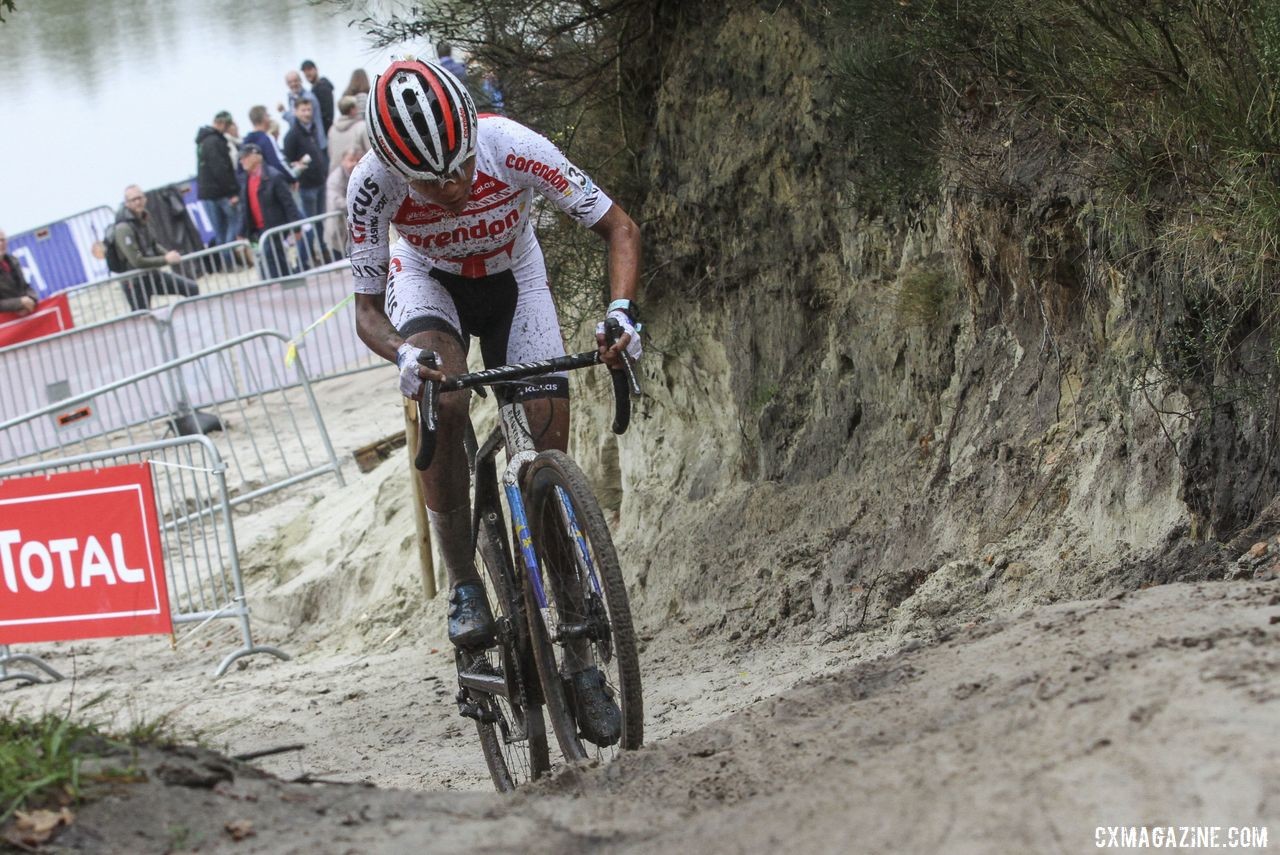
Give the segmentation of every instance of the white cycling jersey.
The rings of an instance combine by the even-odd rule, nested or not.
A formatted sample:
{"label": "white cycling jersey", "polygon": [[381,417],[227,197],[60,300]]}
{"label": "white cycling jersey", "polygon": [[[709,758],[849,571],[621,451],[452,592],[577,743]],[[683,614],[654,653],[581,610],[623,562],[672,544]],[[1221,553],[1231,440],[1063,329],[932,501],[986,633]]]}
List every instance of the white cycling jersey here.
{"label": "white cycling jersey", "polygon": [[484,115],[479,118],[475,178],[465,210],[455,215],[411,192],[407,179],[383,163],[372,150],[363,157],[349,178],[347,200],[347,220],[351,238],[350,255],[355,291],[374,295],[386,291],[390,254],[388,225],[394,224],[401,239],[398,252],[410,251],[442,271],[475,280],[511,269],[519,283],[538,276],[543,266],[531,219],[535,191],[583,226],[591,227],[606,214],[613,201],[546,138],[507,117]]}

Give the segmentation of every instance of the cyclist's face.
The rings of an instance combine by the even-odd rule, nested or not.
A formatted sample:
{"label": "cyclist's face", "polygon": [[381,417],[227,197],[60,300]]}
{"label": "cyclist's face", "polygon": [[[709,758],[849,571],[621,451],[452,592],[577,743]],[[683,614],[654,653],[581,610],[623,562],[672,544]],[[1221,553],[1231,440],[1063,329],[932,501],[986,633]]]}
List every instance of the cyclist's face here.
{"label": "cyclist's face", "polygon": [[455,214],[463,210],[470,196],[475,174],[475,156],[467,159],[457,173],[442,182],[415,180],[409,182],[412,190],[429,201]]}

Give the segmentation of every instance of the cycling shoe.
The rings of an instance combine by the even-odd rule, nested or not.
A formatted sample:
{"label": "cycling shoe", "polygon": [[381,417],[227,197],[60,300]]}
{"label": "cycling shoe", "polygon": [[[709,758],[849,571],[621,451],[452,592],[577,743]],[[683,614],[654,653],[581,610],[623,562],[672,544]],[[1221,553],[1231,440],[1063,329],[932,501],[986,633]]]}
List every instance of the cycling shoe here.
{"label": "cycling shoe", "polygon": [[605,678],[598,667],[594,666],[572,675],[570,679],[575,703],[577,723],[583,738],[601,747],[613,746],[620,739],[622,726],[621,711],[606,687]]}
{"label": "cycling shoe", "polygon": [[481,647],[491,645],[494,639],[494,620],[482,585],[476,581],[457,584],[451,591],[450,598],[448,629],[449,640],[457,647]]}

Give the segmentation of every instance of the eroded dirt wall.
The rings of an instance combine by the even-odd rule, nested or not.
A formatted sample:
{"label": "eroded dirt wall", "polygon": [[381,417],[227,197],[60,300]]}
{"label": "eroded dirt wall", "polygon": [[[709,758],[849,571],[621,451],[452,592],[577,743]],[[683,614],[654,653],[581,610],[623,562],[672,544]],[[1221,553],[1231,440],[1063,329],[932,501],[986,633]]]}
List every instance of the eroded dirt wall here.
{"label": "eroded dirt wall", "polygon": [[578,448],[619,509],[622,543],[648,621],[688,620],[698,630],[748,635],[820,627],[832,634],[874,628],[928,634],[986,612],[1068,597],[1090,596],[1199,571],[1169,564],[1170,549],[1204,528],[1186,502],[1188,474],[1179,458],[1195,420],[1168,415],[1190,409],[1185,394],[1144,378],[1142,352],[1149,347],[1149,292],[1128,272],[1110,267],[1077,226],[1070,189],[1046,180],[1039,207],[1006,207],[950,189],[935,206],[890,219],[865,215],[849,193],[847,166],[855,156],[835,133],[821,22],[789,5],[740,3],[686,14],[663,75],[650,152],[650,192],[643,211],[648,269],[657,273],[642,299],[649,331],[645,361],[649,395],[630,433],[620,441],[587,438],[584,424],[605,422],[603,385],[578,388]]}

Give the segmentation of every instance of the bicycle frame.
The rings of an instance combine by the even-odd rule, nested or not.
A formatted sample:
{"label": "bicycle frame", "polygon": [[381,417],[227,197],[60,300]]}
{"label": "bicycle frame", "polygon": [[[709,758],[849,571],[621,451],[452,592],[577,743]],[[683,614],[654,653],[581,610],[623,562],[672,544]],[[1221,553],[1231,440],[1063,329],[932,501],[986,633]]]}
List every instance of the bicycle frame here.
{"label": "bicycle frame", "polygon": [[[541,571],[534,548],[521,488],[524,471],[537,455],[522,405],[508,396],[499,396],[499,425],[506,445],[508,462],[501,479],[508,502],[515,539],[537,604],[549,633],[556,636],[557,628],[552,625]],[[525,379],[602,364],[598,351],[588,351],[533,363],[505,366],[447,378],[441,383],[426,383],[419,405],[420,423],[423,435],[415,465],[420,471],[428,468],[435,449],[436,401],[440,393],[476,388],[483,395],[483,387],[512,383]],[[623,353],[623,370],[612,370],[615,411],[613,431],[619,435],[629,427],[631,395],[640,395],[641,391],[631,359]],[[602,590],[587,544],[570,502],[562,491],[557,490],[557,499],[566,530],[572,533],[576,549],[586,568],[592,589],[599,595]],[[606,321],[606,340],[612,344],[622,333],[616,319]],[[439,362],[434,353],[423,355],[424,364],[434,368]]]}

